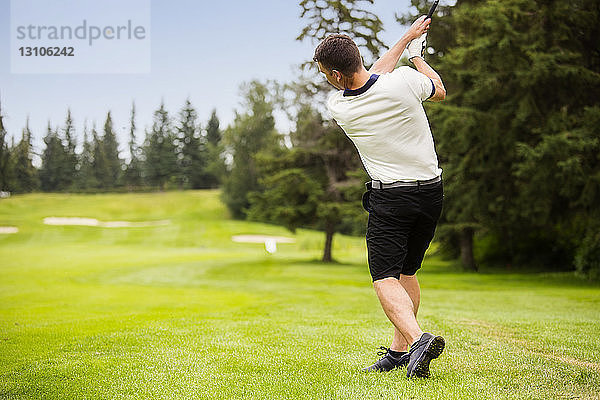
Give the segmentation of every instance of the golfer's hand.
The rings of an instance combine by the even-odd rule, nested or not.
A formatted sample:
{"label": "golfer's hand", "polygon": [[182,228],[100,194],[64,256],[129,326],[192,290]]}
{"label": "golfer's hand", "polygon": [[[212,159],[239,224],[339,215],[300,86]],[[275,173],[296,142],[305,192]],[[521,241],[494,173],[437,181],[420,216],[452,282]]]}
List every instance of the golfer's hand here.
{"label": "golfer's hand", "polygon": [[426,41],[427,33],[423,33],[420,37],[414,39],[408,44],[407,48],[409,55],[410,62],[415,57],[419,57],[424,58],[424,52],[426,45]]}
{"label": "golfer's hand", "polygon": [[411,40],[418,38],[428,31],[431,22],[431,18],[426,20],[426,16],[424,15],[415,20],[409,29],[407,33],[408,39]]}

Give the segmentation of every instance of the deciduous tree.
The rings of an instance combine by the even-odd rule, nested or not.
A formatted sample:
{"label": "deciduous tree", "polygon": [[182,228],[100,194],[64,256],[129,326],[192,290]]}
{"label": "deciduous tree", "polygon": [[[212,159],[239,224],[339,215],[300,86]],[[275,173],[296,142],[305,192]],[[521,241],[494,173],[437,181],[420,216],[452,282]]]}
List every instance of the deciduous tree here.
{"label": "deciduous tree", "polygon": [[241,112],[237,111],[233,123],[225,132],[226,141],[232,160],[230,170],[225,180],[223,190],[223,199],[234,218],[244,218],[250,204],[248,194],[254,191],[260,191],[259,174],[256,163],[257,154],[273,151],[279,147],[279,140],[275,127],[275,123],[273,115],[273,106],[268,87],[264,84],[257,81],[253,81],[242,87],[245,109]]}

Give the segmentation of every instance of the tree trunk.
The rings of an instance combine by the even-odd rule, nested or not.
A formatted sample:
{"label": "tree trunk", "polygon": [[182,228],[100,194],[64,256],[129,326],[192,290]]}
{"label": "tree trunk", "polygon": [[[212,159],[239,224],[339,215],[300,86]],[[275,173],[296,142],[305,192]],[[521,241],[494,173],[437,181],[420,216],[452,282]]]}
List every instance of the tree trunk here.
{"label": "tree trunk", "polygon": [[333,261],[332,256],[332,247],[333,237],[335,232],[334,225],[329,223],[327,223],[325,232],[326,234],[326,238],[323,256],[322,261],[325,262],[331,262]]}
{"label": "tree trunk", "polygon": [[464,268],[468,270],[477,272],[478,268],[475,262],[473,251],[473,238],[474,232],[473,228],[463,228],[460,232],[460,249],[461,261]]}

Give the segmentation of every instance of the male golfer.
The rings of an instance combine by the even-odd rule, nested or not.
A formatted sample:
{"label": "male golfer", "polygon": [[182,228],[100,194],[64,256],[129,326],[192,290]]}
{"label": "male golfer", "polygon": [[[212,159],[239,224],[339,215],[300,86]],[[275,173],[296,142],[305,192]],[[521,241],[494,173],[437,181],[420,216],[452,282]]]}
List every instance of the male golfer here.
{"label": "male golfer", "polygon": [[[426,35],[431,20],[423,16],[414,22],[405,35],[367,71],[363,65],[358,47],[349,36],[337,34],[328,36],[316,48],[314,58],[330,83],[339,90],[330,96],[327,105],[333,117],[356,146],[364,166],[372,181],[368,183],[363,202],[369,214],[366,238],[369,267],[375,291],[383,309],[395,328],[393,339],[389,349],[382,346],[384,357],[364,371],[389,371],[395,368],[407,366],[407,377],[429,377],[429,362],[442,354],[445,343],[442,337],[423,332],[416,319],[420,298],[420,288],[415,274],[420,267],[426,250],[432,240],[437,222],[441,212],[443,192],[441,174],[428,121],[422,104],[424,100],[440,101],[445,98],[445,89],[440,77],[423,59]],[[407,46],[410,60],[418,70],[406,66],[395,69],[400,57]]]}

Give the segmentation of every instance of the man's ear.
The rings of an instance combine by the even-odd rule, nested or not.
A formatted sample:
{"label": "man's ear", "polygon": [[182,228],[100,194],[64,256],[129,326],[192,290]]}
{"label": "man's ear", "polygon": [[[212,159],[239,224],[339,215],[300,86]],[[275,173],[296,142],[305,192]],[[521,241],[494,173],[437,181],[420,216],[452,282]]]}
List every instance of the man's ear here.
{"label": "man's ear", "polygon": [[336,70],[332,70],[332,75],[340,82],[342,81],[343,77],[343,76],[340,72]]}

